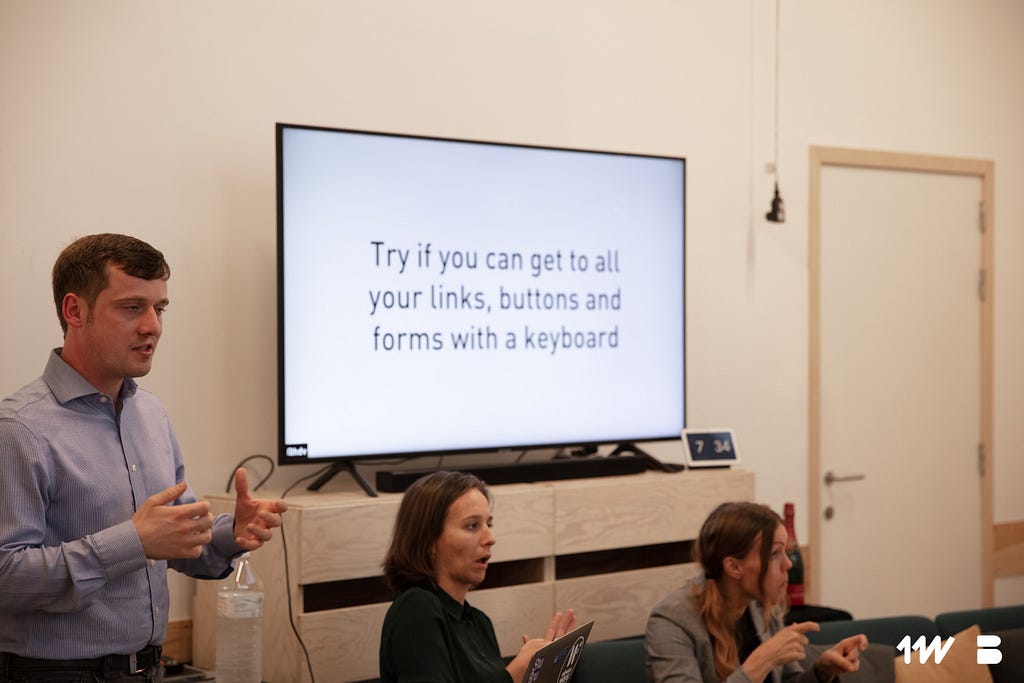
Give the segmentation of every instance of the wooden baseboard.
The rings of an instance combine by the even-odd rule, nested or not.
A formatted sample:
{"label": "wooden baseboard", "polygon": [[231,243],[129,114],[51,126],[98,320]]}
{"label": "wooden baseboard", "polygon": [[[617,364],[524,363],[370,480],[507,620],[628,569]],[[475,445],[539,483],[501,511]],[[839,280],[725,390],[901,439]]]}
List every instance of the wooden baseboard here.
{"label": "wooden baseboard", "polygon": [[172,621],[168,623],[166,639],[163,648],[164,657],[172,658],[183,663],[190,663],[192,659],[192,638],[193,628],[191,619]]}

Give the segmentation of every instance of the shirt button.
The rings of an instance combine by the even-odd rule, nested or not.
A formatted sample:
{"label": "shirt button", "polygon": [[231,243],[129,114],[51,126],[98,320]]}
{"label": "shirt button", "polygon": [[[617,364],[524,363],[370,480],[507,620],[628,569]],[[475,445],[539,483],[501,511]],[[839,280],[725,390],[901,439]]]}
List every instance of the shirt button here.
{"label": "shirt button", "polygon": [[101,396],[100,399],[100,403],[106,403],[108,402],[108,398],[105,396]]}
{"label": "shirt button", "polygon": [[136,472],[137,470],[137,466],[136,464],[132,464],[131,466],[131,470],[132,472]]}
{"label": "shirt button", "polygon": [[156,561],[151,559],[149,561],[150,566],[154,566],[156,565]]}

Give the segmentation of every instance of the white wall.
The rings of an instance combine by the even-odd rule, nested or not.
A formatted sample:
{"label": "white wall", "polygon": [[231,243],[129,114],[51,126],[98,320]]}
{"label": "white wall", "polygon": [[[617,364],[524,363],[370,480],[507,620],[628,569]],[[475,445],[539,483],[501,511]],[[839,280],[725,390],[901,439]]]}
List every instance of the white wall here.
{"label": "white wall", "polygon": [[[1024,5],[1016,0],[863,0],[782,0],[779,168],[788,217],[782,226],[765,222],[773,181],[764,168],[773,156],[774,4],[757,0],[639,0],[629,3],[588,0],[497,2],[258,1],[0,0],[0,288],[5,332],[0,363],[0,393],[6,394],[40,374],[48,349],[61,343],[49,293],[49,270],[58,251],[77,235],[118,230],[144,238],[166,252],[174,273],[160,357],[145,385],[165,399],[186,452],[191,482],[199,491],[221,491],[234,464],[248,454],[274,452],[276,437],[274,122],[285,122],[688,157],[688,418],[693,425],[732,425],[740,436],[745,465],[757,473],[758,497],[778,509],[789,499],[806,512],[807,414],[807,175],[810,144],[995,159],[996,165],[996,494],[995,521],[1024,519],[1024,420],[1024,228],[1024,137],[1019,122],[1024,106]],[[172,619],[190,615],[190,584],[176,580]],[[1023,582],[1004,579],[996,591],[999,602],[1024,602]],[[274,475],[278,490],[311,468],[292,468]]]}

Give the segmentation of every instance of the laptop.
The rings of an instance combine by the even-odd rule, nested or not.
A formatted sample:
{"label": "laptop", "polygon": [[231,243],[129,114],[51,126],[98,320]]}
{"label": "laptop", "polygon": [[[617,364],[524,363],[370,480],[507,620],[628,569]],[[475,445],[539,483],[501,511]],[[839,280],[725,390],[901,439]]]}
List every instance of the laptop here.
{"label": "laptop", "polygon": [[586,641],[594,624],[592,620],[558,638],[538,650],[533,656],[526,670],[525,683],[569,683],[578,664]]}

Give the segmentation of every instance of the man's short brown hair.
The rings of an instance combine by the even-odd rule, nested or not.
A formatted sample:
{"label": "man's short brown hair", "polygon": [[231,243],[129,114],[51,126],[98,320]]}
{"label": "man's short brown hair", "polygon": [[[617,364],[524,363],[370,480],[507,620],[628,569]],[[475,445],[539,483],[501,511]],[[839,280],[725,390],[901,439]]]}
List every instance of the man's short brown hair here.
{"label": "man's short brown hair", "polygon": [[133,237],[119,234],[103,233],[79,238],[63,250],[54,264],[52,275],[54,300],[58,316],[63,332],[67,333],[67,324],[62,311],[65,294],[73,293],[83,298],[91,309],[100,293],[109,285],[107,265],[115,266],[131,276],[147,280],[169,279],[170,269],[162,253],[147,243]]}

